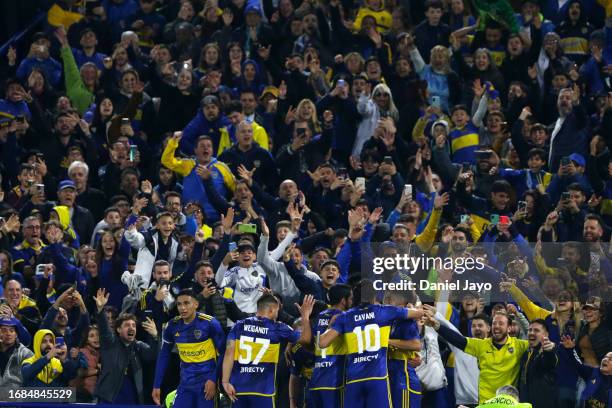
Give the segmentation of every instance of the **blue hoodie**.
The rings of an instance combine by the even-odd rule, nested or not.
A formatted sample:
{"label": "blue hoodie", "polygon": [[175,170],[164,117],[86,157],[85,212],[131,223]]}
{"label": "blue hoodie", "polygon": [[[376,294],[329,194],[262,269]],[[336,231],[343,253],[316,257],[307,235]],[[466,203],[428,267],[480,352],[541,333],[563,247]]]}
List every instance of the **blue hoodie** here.
{"label": "blue hoodie", "polygon": [[180,148],[182,152],[188,155],[193,155],[196,142],[199,137],[205,134],[213,139],[213,152],[217,152],[221,134],[220,129],[229,126],[231,123],[227,117],[221,115],[213,122],[207,121],[201,109],[194,118],[188,124],[183,131],[183,135],[180,142]]}
{"label": "blue hoodie", "polygon": [[[266,85],[264,80],[259,66],[257,62],[251,59],[248,59],[242,62],[241,69],[241,77],[233,79],[235,86],[234,91],[237,97],[239,97],[239,95],[242,91],[249,90],[254,92],[256,96],[260,95]],[[254,66],[256,72],[254,80],[250,82],[245,78],[245,69],[248,64]]]}

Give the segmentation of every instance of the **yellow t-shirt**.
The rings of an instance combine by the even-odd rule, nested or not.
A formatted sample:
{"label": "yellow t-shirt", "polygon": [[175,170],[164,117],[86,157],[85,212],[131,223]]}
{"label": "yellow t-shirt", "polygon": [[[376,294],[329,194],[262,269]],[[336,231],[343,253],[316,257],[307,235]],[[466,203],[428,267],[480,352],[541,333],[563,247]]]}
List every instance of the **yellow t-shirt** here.
{"label": "yellow t-shirt", "polygon": [[479,404],[495,397],[497,388],[507,385],[514,385],[516,386],[519,374],[521,357],[528,349],[528,342],[509,336],[506,342],[499,350],[493,343],[491,338],[483,339],[467,338],[467,345],[464,351],[468,354],[475,356],[478,360],[480,370],[479,387]]}

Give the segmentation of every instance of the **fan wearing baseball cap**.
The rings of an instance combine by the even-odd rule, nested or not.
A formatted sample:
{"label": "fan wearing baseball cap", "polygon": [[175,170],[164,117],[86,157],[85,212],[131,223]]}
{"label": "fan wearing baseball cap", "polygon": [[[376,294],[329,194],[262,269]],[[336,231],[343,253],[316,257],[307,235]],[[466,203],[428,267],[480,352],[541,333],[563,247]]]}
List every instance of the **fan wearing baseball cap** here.
{"label": "fan wearing baseball cap", "polygon": [[[17,319],[4,314],[0,319],[0,387],[9,387],[7,388],[20,387],[22,384],[21,365],[24,360],[31,357],[34,353],[26,347],[31,341],[31,336]],[[0,307],[1,314],[4,304]]]}

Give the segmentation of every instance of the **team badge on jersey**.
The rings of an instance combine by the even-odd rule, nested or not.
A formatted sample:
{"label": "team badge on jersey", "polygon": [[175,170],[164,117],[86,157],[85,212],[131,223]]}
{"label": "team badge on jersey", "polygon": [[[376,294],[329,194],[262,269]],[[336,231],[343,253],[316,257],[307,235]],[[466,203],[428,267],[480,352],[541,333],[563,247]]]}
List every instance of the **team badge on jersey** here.
{"label": "team badge on jersey", "polygon": [[193,331],[194,338],[197,340],[199,340],[200,339],[202,335],[202,331],[197,329]]}

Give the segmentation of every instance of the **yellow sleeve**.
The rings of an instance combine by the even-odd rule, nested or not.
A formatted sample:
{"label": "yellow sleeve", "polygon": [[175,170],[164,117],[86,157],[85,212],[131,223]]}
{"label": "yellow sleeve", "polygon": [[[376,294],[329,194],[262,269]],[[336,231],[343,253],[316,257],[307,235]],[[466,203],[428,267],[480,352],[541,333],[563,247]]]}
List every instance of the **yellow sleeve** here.
{"label": "yellow sleeve", "polygon": [[235,177],[229,168],[225,163],[218,161],[215,164],[215,166],[223,176],[224,182],[228,189],[234,192],[236,187]]}
{"label": "yellow sleeve", "polygon": [[369,14],[367,8],[363,7],[359,8],[358,13],[355,19],[353,27],[354,31],[354,32],[358,32],[361,28],[361,24],[364,17]]}
{"label": "yellow sleeve", "polygon": [[513,285],[509,292],[512,297],[516,300],[520,307],[525,313],[528,320],[543,319],[550,315],[552,312],[542,308],[536,305],[517,287]]}
{"label": "yellow sleeve", "polygon": [[421,234],[417,235],[415,239],[415,242],[420,249],[426,252],[430,250],[433,245],[437,231],[438,225],[441,217],[442,209],[434,209],[431,213],[427,224]]}
{"label": "yellow sleeve", "polygon": [[418,140],[422,138],[426,138],[425,134],[424,133],[429,120],[427,117],[423,116],[418,119],[413,129],[412,133],[412,137],[413,141],[417,142]]}
{"label": "yellow sleeve", "polygon": [[184,177],[190,174],[190,173],[195,166],[195,162],[190,159],[179,159],[174,156],[175,152],[178,147],[178,141],[172,138],[170,138],[167,143],[166,147],[162,154],[161,161],[162,165]]}
{"label": "yellow sleeve", "polygon": [[550,267],[546,264],[545,260],[541,255],[537,254],[534,257],[535,264],[539,273],[542,277],[546,275],[557,275],[557,274],[554,268]]}
{"label": "yellow sleeve", "polygon": [[230,139],[229,134],[226,128],[221,128],[220,131],[220,136],[219,145],[217,153],[217,157],[219,157],[223,152],[231,147],[231,143]]}
{"label": "yellow sleeve", "polygon": [[478,358],[482,353],[486,345],[487,340],[467,337],[467,344],[464,350],[465,353],[469,354]]}
{"label": "yellow sleeve", "polygon": [[269,138],[267,133],[265,129],[261,126],[259,124],[253,123],[253,128],[254,134],[253,132],[254,141],[258,143],[260,147],[264,148],[264,149],[269,151]]}
{"label": "yellow sleeve", "polygon": [[482,233],[482,232],[475,223],[471,223],[470,228],[470,230],[472,237],[473,242],[477,242],[479,239]]}

